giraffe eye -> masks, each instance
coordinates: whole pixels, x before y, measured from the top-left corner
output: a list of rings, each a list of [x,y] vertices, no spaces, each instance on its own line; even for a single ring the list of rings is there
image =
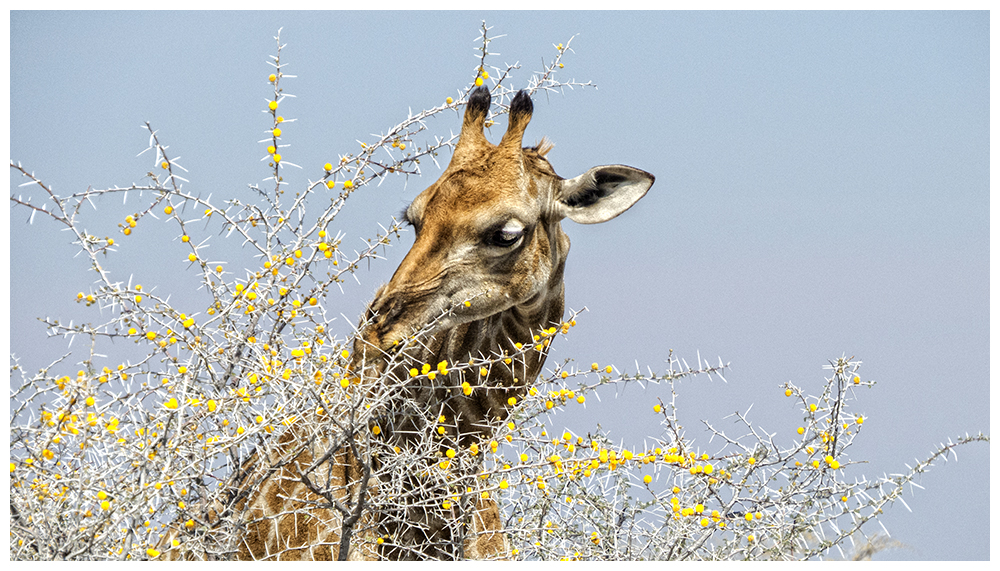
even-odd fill
[[[503,248],[511,248],[519,243],[524,234],[524,227],[518,222],[512,220],[500,228],[495,230],[489,237],[489,241],[492,245]]]

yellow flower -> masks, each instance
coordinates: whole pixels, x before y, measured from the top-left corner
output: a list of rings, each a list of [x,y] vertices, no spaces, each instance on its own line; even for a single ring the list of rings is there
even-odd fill
[[[333,165],[330,163],[326,163],[324,166],[324,170],[329,171],[330,171],[333,169]]]
[[[159,556],[160,552],[154,548],[148,548],[146,552],[149,557],[151,558],[155,558]]]
[[[271,111],[276,110],[277,106],[278,108],[278,103],[275,101],[271,101],[268,106]]]
[[[274,137],[280,137],[281,135],[281,129],[279,128],[275,128],[272,132]]]
[[[652,476],[650,475],[645,475],[643,479],[644,483],[646,484],[650,484],[652,480]]]
[[[276,79],[276,75],[274,74],[270,74],[268,78],[268,81],[273,83]]]
[[[177,409],[178,407],[178,402],[176,398],[171,398],[165,403],[165,407],[169,409]]]
[[[447,97],[446,100],[446,104],[451,105],[453,102],[453,98],[449,97]]]
[[[483,78],[481,77],[477,77],[475,81],[475,85],[478,87],[483,85]]]

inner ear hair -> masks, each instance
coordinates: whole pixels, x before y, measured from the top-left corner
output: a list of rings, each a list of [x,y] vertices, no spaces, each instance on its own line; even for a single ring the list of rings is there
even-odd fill
[[[573,208],[590,206],[595,203],[608,194],[608,187],[602,187],[598,181],[591,178],[585,185],[581,185],[581,187],[570,195],[563,198],[562,202],[568,206]]]

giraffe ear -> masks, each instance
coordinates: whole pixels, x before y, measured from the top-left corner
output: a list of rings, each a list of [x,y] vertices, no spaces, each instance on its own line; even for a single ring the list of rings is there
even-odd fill
[[[584,174],[572,179],[561,180],[556,199],[556,210],[563,218],[567,217],[577,223],[588,224],[604,222],[614,218],[628,209],[644,196],[654,181],[654,176],[644,171],[623,165],[596,166]]]

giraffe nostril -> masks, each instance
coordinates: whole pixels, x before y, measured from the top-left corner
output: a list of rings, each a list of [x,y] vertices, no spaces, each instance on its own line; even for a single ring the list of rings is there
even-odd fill
[[[398,319],[400,313],[399,304],[392,302],[382,298],[377,303],[370,306],[369,311],[368,320],[375,330],[379,332],[383,332],[392,326],[393,322]]]

